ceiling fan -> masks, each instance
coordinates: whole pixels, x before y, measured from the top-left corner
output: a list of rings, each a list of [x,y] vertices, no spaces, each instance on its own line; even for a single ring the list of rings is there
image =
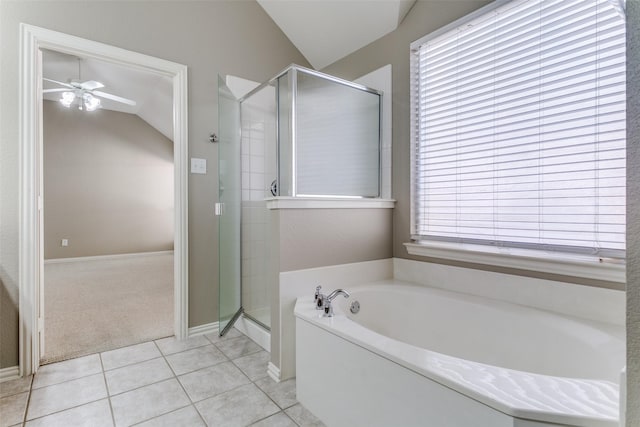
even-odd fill
[[[52,83],[62,86],[62,88],[43,89],[43,93],[62,92],[60,101],[65,107],[69,108],[77,100],[78,109],[82,110],[93,111],[100,107],[101,103],[100,98],[108,99],[117,102],[132,106],[136,105],[135,101],[112,94],[96,90],[103,88],[105,84],[92,80],[85,81],[75,80],[71,80],[67,83],[61,82],[53,79],[43,78],[43,80]],[[80,60],[78,57],[78,74],[80,77]]]

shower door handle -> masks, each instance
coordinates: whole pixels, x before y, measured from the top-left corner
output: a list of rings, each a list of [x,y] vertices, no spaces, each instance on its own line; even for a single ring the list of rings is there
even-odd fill
[[[224,203],[217,202],[214,207],[215,211],[215,216],[220,216],[223,214],[224,210]]]

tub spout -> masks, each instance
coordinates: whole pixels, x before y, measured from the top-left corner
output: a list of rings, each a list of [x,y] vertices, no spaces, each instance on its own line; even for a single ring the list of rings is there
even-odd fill
[[[351,295],[348,292],[342,289],[336,289],[327,296],[326,295],[326,300],[330,301],[329,302],[336,298],[338,295],[342,295],[346,298],[347,298]]]
[[[346,299],[350,296],[348,292],[342,289],[337,289],[324,298],[324,317],[333,317],[334,313],[332,304],[332,300],[336,298],[339,295],[343,295]]]

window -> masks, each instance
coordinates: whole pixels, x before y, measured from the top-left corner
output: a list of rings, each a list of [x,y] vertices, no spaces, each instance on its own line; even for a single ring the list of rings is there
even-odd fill
[[[603,258],[625,258],[625,22],[623,10],[618,0],[515,0],[508,2],[496,2],[453,24],[412,44],[412,238],[421,242],[439,241],[507,248],[532,249],[585,255]]]

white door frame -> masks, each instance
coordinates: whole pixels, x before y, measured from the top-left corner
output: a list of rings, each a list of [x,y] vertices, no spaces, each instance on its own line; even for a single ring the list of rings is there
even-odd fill
[[[188,322],[188,231],[187,199],[188,191],[187,88],[187,66],[81,38],[25,24],[20,24],[19,139],[20,143],[19,176],[20,180],[19,245],[19,365],[21,376],[33,374],[39,368],[40,351],[39,332],[44,325],[40,315],[43,264],[42,201],[42,57],[40,49],[44,48],[82,57],[97,59],[172,78],[173,85],[174,199],[174,329],[177,339],[187,338]]]

